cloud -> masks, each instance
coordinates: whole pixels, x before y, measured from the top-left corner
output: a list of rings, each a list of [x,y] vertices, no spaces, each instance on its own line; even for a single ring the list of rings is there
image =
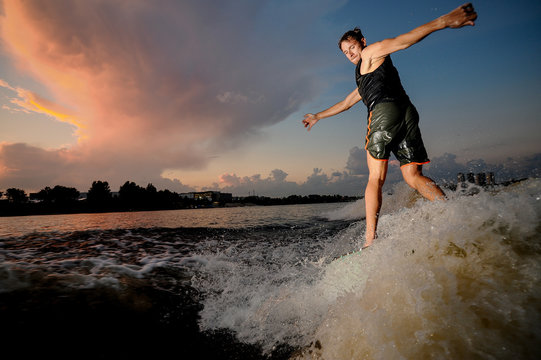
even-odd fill
[[[216,185],[224,192],[229,192],[241,196],[246,196],[255,192],[257,195],[266,196],[284,196],[298,193],[299,189],[299,185],[294,182],[286,181],[287,173],[278,169],[274,169],[268,177],[264,178],[259,174],[248,176],[240,177],[235,174],[231,174],[227,173],[220,176],[220,183]]]
[[[4,109],[12,111],[19,111],[27,113],[37,113],[47,115],[54,119],[74,125],[78,128],[84,128],[83,124],[80,124],[70,110],[65,108],[61,105],[53,102],[42,97],[34,92],[18,87],[13,87],[4,80],[0,79],[0,86],[10,90],[16,93],[16,96],[10,99],[10,103],[16,106],[15,108],[4,105]]]
[[[227,91],[217,96],[218,101],[222,103],[237,104],[248,104],[246,103],[259,104],[264,101],[264,96],[262,95],[251,94],[251,96],[246,95],[239,93]]]
[[[457,161],[457,154],[446,153],[441,156],[432,158],[430,163],[424,166],[423,173],[437,182],[456,182],[458,173],[483,173],[493,172],[496,177],[496,181],[505,181],[518,178],[539,177],[541,173],[541,154],[536,154],[524,157],[502,159],[501,163],[488,163],[482,159],[472,159],[463,163]],[[345,169],[350,175],[368,175],[368,169],[366,163],[366,151],[357,147],[350,148],[350,150]],[[386,187],[403,180],[398,163],[393,156],[390,161],[386,181]]]
[[[368,169],[366,161],[366,151],[356,146],[351,148],[349,154],[346,165],[346,169],[353,175],[368,174]]]
[[[273,169],[267,177],[263,177],[259,174],[241,177],[234,174],[227,173],[220,176],[220,182],[207,189],[212,190],[219,189],[224,192],[229,192],[239,196],[246,196],[254,193],[260,196],[283,197],[291,195],[301,195],[320,194],[333,195],[338,194],[342,195],[359,196],[364,190],[364,186],[366,179],[362,176],[351,175],[346,171],[340,172],[336,171],[329,175],[319,168],[315,168],[312,173],[308,176],[304,182],[298,183],[287,180],[288,174],[282,170],[278,169]]]
[[[72,173],[71,164],[68,153],[64,150],[58,150],[50,151],[24,144],[0,144],[0,177],[2,180],[2,186],[6,188],[13,187],[20,187],[21,182],[25,184],[25,188],[38,189],[48,185],[59,184],[58,180],[66,180],[63,176],[68,173]]]
[[[0,87],[3,87],[13,91],[16,91],[16,89],[9,85],[5,80],[1,79],[0,80]]]
[[[426,174],[437,181],[447,181],[456,182],[458,173],[483,173],[494,172],[497,182],[509,181],[508,180],[541,176],[541,153],[528,156],[502,159],[501,163],[488,163],[482,159],[473,159],[463,163],[456,162],[457,156],[453,154],[447,153],[439,157],[434,157],[429,165],[428,163]]]
[[[61,154],[67,153],[85,165],[88,173],[108,173],[118,180],[142,171],[155,178],[166,169],[203,169],[215,155],[238,146],[262,129],[283,120],[314,94],[316,87],[312,75],[313,71],[302,59],[308,55],[298,53],[298,40],[312,35],[313,28],[299,25],[307,21],[315,21],[337,5],[325,1],[309,10],[301,11],[288,2],[276,3],[246,1],[220,2],[162,0],[158,3],[134,0],[57,1],[35,0],[24,1],[4,0],[0,31],[5,49],[20,71],[46,87],[48,99],[32,90],[23,90],[2,81],[0,85],[18,92],[12,103],[21,110],[43,113],[74,125],[79,142],[51,157],[49,166],[60,171],[80,171],[78,166],[66,167]],[[269,13],[290,24],[287,31],[297,31],[296,37],[283,37]],[[29,165],[14,159],[21,166],[18,177],[21,188],[33,182],[34,174],[29,178],[22,177]],[[325,60],[318,58],[312,60],[310,66],[321,66]],[[3,151],[5,156],[14,156],[7,147]],[[66,174],[65,178],[78,178],[79,174]],[[273,32],[268,29],[268,24],[273,24]]]
[[[455,181],[458,173],[463,173],[468,172],[468,166],[456,162],[457,156],[454,154],[446,153],[439,157],[432,158],[430,163],[424,167],[427,169],[423,172],[428,176],[436,181]]]
[[[288,175],[287,173],[279,169],[274,169],[276,170],[271,171],[271,176],[274,181],[281,182],[285,180]]]
[[[286,197],[293,194],[304,195],[317,194],[362,196],[367,182],[368,170],[355,175],[352,169],[354,159],[366,163],[365,155],[361,156],[357,148],[352,148],[349,154],[348,163],[343,171],[334,171],[329,174],[319,168],[314,168],[311,174],[301,183],[292,182],[287,180],[287,173],[279,169],[272,170],[266,178],[258,174],[243,177],[227,173],[220,176],[219,183],[214,184],[208,190],[219,190],[241,196],[246,196],[254,193],[261,196]],[[425,174],[439,183],[446,182],[456,182],[458,172],[466,173],[495,172],[496,182],[503,182],[507,180],[541,176],[541,153],[534,155],[515,159],[509,158],[503,160],[502,164],[489,164],[480,159],[467,161],[464,165],[456,161],[457,155],[447,153],[439,157],[435,157],[424,169]],[[397,161],[391,161],[389,168],[385,185],[386,189],[403,180]]]
[[[131,165],[124,165],[120,163],[113,169],[106,168],[100,172],[95,171],[100,165],[89,166],[80,162],[81,155],[65,149],[55,149],[49,150],[20,143],[14,144],[0,143],[0,188],[22,188],[28,191],[37,191],[47,186],[64,185],[75,186],[81,191],[87,191],[94,180],[108,181],[112,189],[117,189],[126,181],[134,181],[142,186],[152,182],[159,189],[168,189],[172,191],[181,192],[196,191],[193,187],[183,184],[178,180],[165,179],[155,175],[157,169],[153,168],[148,174],[131,170]],[[122,171],[123,176],[117,176],[117,169]]]

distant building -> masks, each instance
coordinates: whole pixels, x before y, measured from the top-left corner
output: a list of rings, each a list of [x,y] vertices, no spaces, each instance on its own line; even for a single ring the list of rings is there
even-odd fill
[[[29,193],[29,202],[32,203],[38,203],[42,202],[42,199],[40,198],[38,193]]]
[[[181,197],[198,201],[202,201],[205,200],[211,202],[217,202],[224,203],[232,201],[232,193],[222,193],[218,191],[205,191],[203,192],[196,192],[184,193],[180,194]]]
[[[462,173],[457,173],[457,180],[458,184],[463,184],[464,186],[466,182],[474,184],[480,186],[490,186],[495,185],[495,177],[493,171],[488,173],[476,173],[478,174],[470,173],[466,174]]]
[[[474,175],[474,183],[479,186],[485,186],[486,184],[486,175],[483,173],[479,173]]]
[[[181,197],[187,199],[194,199],[194,197],[195,193],[193,192],[189,193],[183,193],[179,194],[180,196]]]
[[[486,174],[486,181],[487,185],[495,185],[495,176],[493,172],[490,172]]]

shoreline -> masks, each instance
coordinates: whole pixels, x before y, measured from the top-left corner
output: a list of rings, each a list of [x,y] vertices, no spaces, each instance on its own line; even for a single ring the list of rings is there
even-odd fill
[[[216,205],[211,204],[188,207],[153,207],[127,208],[121,207],[111,208],[93,209],[89,208],[84,205],[68,208],[47,208],[43,207],[34,209],[30,208],[23,208],[27,205],[39,207],[41,203],[33,204],[24,204],[13,212],[7,213],[0,208],[0,217],[8,218],[9,217],[34,216],[66,215],[77,214],[98,214],[111,213],[134,212],[163,211],[188,210],[248,207],[287,206],[292,205],[318,204],[333,203],[341,203],[354,202],[364,197],[341,197],[341,199],[329,199],[336,196],[321,196],[321,199],[312,201],[287,202],[282,199],[271,199],[271,201],[251,202],[235,202]]]

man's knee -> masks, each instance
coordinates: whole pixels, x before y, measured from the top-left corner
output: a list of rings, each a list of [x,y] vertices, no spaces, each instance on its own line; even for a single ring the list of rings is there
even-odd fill
[[[409,164],[401,167],[401,171],[404,179],[408,183],[413,181],[420,176],[423,176],[422,171],[422,166],[415,164]]]
[[[382,188],[384,184],[385,180],[385,179],[380,177],[374,176],[369,176],[368,183],[369,185],[374,186],[380,188]]]

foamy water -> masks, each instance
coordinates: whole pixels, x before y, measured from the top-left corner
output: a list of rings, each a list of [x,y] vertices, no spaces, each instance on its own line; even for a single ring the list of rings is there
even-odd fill
[[[347,229],[303,245],[319,247],[314,251],[299,250],[297,241],[287,242],[280,246],[259,243],[247,250],[215,254],[207,257],[208,263],[193,280],[195,288],[208,292],[201,315],[200,326],[204,329],[228,328],[243,342],[262,343],[266,352],[282,342],[306,348],[292,357],[298,359],[467,359],[538,358],[541,354],[539,344],[541,340],[541,245],[540,226],[541,204],[541,180],[529,180],[519,184],[471,196],[450,193],[448,202],[430,203],[419,199],[404,186],[394,190],[394,195],[386,197],[387,205],[381,217],[377,242],[369,249],[336,259],[338,254],[359,249],[364,222],[354,223]],[[362,201],[327,214],[331,219],[362,217]]]

